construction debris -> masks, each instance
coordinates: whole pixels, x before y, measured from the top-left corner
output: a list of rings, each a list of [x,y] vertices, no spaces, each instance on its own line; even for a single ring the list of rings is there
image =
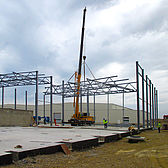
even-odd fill
[[[21,145],[17,145],[13,148],[22,148],[22,146]]]
[[[65,144],[61,144],[61,147],[66,155],[69,155],[71,153],[67,145]]]
[[[129,143],[136,143],[140,141],[144,141],[145,139],[145,137],[137,136],[127,136],[129,137],[125,137],[127,138]]]

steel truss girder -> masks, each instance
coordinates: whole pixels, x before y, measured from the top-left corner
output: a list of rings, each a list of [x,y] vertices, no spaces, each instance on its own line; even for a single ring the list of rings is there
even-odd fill
[[[80,95],[85,96],[87,96],[88,93],[90,96],[97,95],[113,94],[124,93],[136,92],[134,85],[137,82],[128,82],[127,83],[128,79],[122,79],[116,80],[114,79],[118,76],[112,76],[108,77],[93,79],[89,79],[88,77],[86,81],[81,81],[80,84]],[[65,98],[77,96],[77,83],[71,82],[66,82],[68,83],[64,84],[64,90],[62,85],[53,85],[53,87],[52,94],[59,95],[64,95]],[[48,87],[46,87],[46,91],[43,93],[46,95],[50,95],[50,88]]]
[[[6,74],[0,74],[0,88],[2,87],[6,87],[21,86],[32,85],[36,85],[36,72],[38,71],[32,71],[28,72],[14,72]],[[48,77],[43,74],[38,74],[38,85],[41,85],[50,84],[50,77]]]

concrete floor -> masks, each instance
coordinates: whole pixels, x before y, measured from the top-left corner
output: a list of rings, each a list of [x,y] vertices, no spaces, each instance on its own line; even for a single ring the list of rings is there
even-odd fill
[[[127,130],[123,131],[117,131],[116,132],[117,128],[110,128],[110,127],[106,130],[104,130],[102,126],[93,127],[95,126],[91,127],[87,127],[83,128],[85,127],[65,128],[48,128],[28,127],[0,127],[0,155],[5,154],[7,150],[8,151],[20,151],[32,149],[36,148],[40,148],[46,146],[51,146],[63,141],[74,142],[89,139],[95,138],[97,136],[107,136],[115,134],[120,134],[125,132]],[[19,149],[13,148],[17,145],[21,145],[23,149]],[[119,129],[123,130],[123,127]]]
[[[124,131],[117,131],[117,128],[114,128],[108,127],[108,129],[104,129],[103,126],[83,127],[58,128],[57,128],[53,126],[55,128],[50,128],[28,127],[0,127],[0,157],[6,155],[11,152],[8,151],[17,152],[21,152],[38,149],[48,147],[59,145],[65,142],[72,143],[88,140],[94,139],[101,136],[105,137],[114,135],[119,134],[126,133],[127,131],[122,128],[119,128]],[[14,148],[18,145],[22,145],[22,148]]]

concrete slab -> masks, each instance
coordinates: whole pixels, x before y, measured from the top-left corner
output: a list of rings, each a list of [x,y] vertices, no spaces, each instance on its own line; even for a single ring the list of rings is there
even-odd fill
[[[63,124],[58,124],[56,127],[53,123],[53,126],[51,127],[50,124],[47,124],[45,125],[41,123],[39,126],[40,127],[44,127],[53,128],[70,128],[68,129],[75,128],[90,129],[103,129],[104,131],[104,125],[98,125],[84,126],[74,126],[76,127],[69,125],[71,124],[64,124],[64,126],[61,125]],[[106,130],[111,130],[116,131],[114,130],[119,131],[119,130],[122,131],[128,131],[128,127],[118,127],[108,126]]]
[[[78,147],[77,143],[81,143],[82,142],[85,146],[87,145],[83,142],[86,141],[90,142],[94,144],[98,143],[98,137],[111,137],[119,134],[123,134],[127,132],[125,131],[114,131],[111,129],[105,130],[101,128],[101,129],[96,128],[92,129],[88,128],[83,129],[83,127],[77,127],[69,129],[70,128],[64,128],[60,129],[55,127],[54,129],[49,128],[27,127],[0,127],[0,157],[5,156],[9,154],[9,152],[22,154],[21,159],[24,155],[23,153],[27,151],[27,152],[31,153],[32,150],[39,152],[42,148],[44,153],[46,149],[47,151],[51,150],[52,149],[49,149],[53,147],[58,149],[61,144],[63,143],[67,143],[71,144],[76,143],[75,149],[76,148]],[[21,148],[17,148],[17,144],[21,146]]]

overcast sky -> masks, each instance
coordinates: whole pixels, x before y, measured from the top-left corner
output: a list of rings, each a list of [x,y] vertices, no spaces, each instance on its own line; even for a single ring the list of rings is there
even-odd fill
[[[87,57],[87,63],[96,77],[117,75],[121,78],[128,78],[132,81],[135,81],[135,62],[138,61],[154,84],[159,93],[159,105],[160,117],[164,114],[168,113],[168,27],[168,0],[0,0],[0,73],[4,73],[37,70],[48,75],[53,75],[55,83],[60,84],[62,80],[67,81],[73,73],[77,70],[79,53],[80,40],[82,17],[84,7],[87,7],[84,49],[84,53]]]

